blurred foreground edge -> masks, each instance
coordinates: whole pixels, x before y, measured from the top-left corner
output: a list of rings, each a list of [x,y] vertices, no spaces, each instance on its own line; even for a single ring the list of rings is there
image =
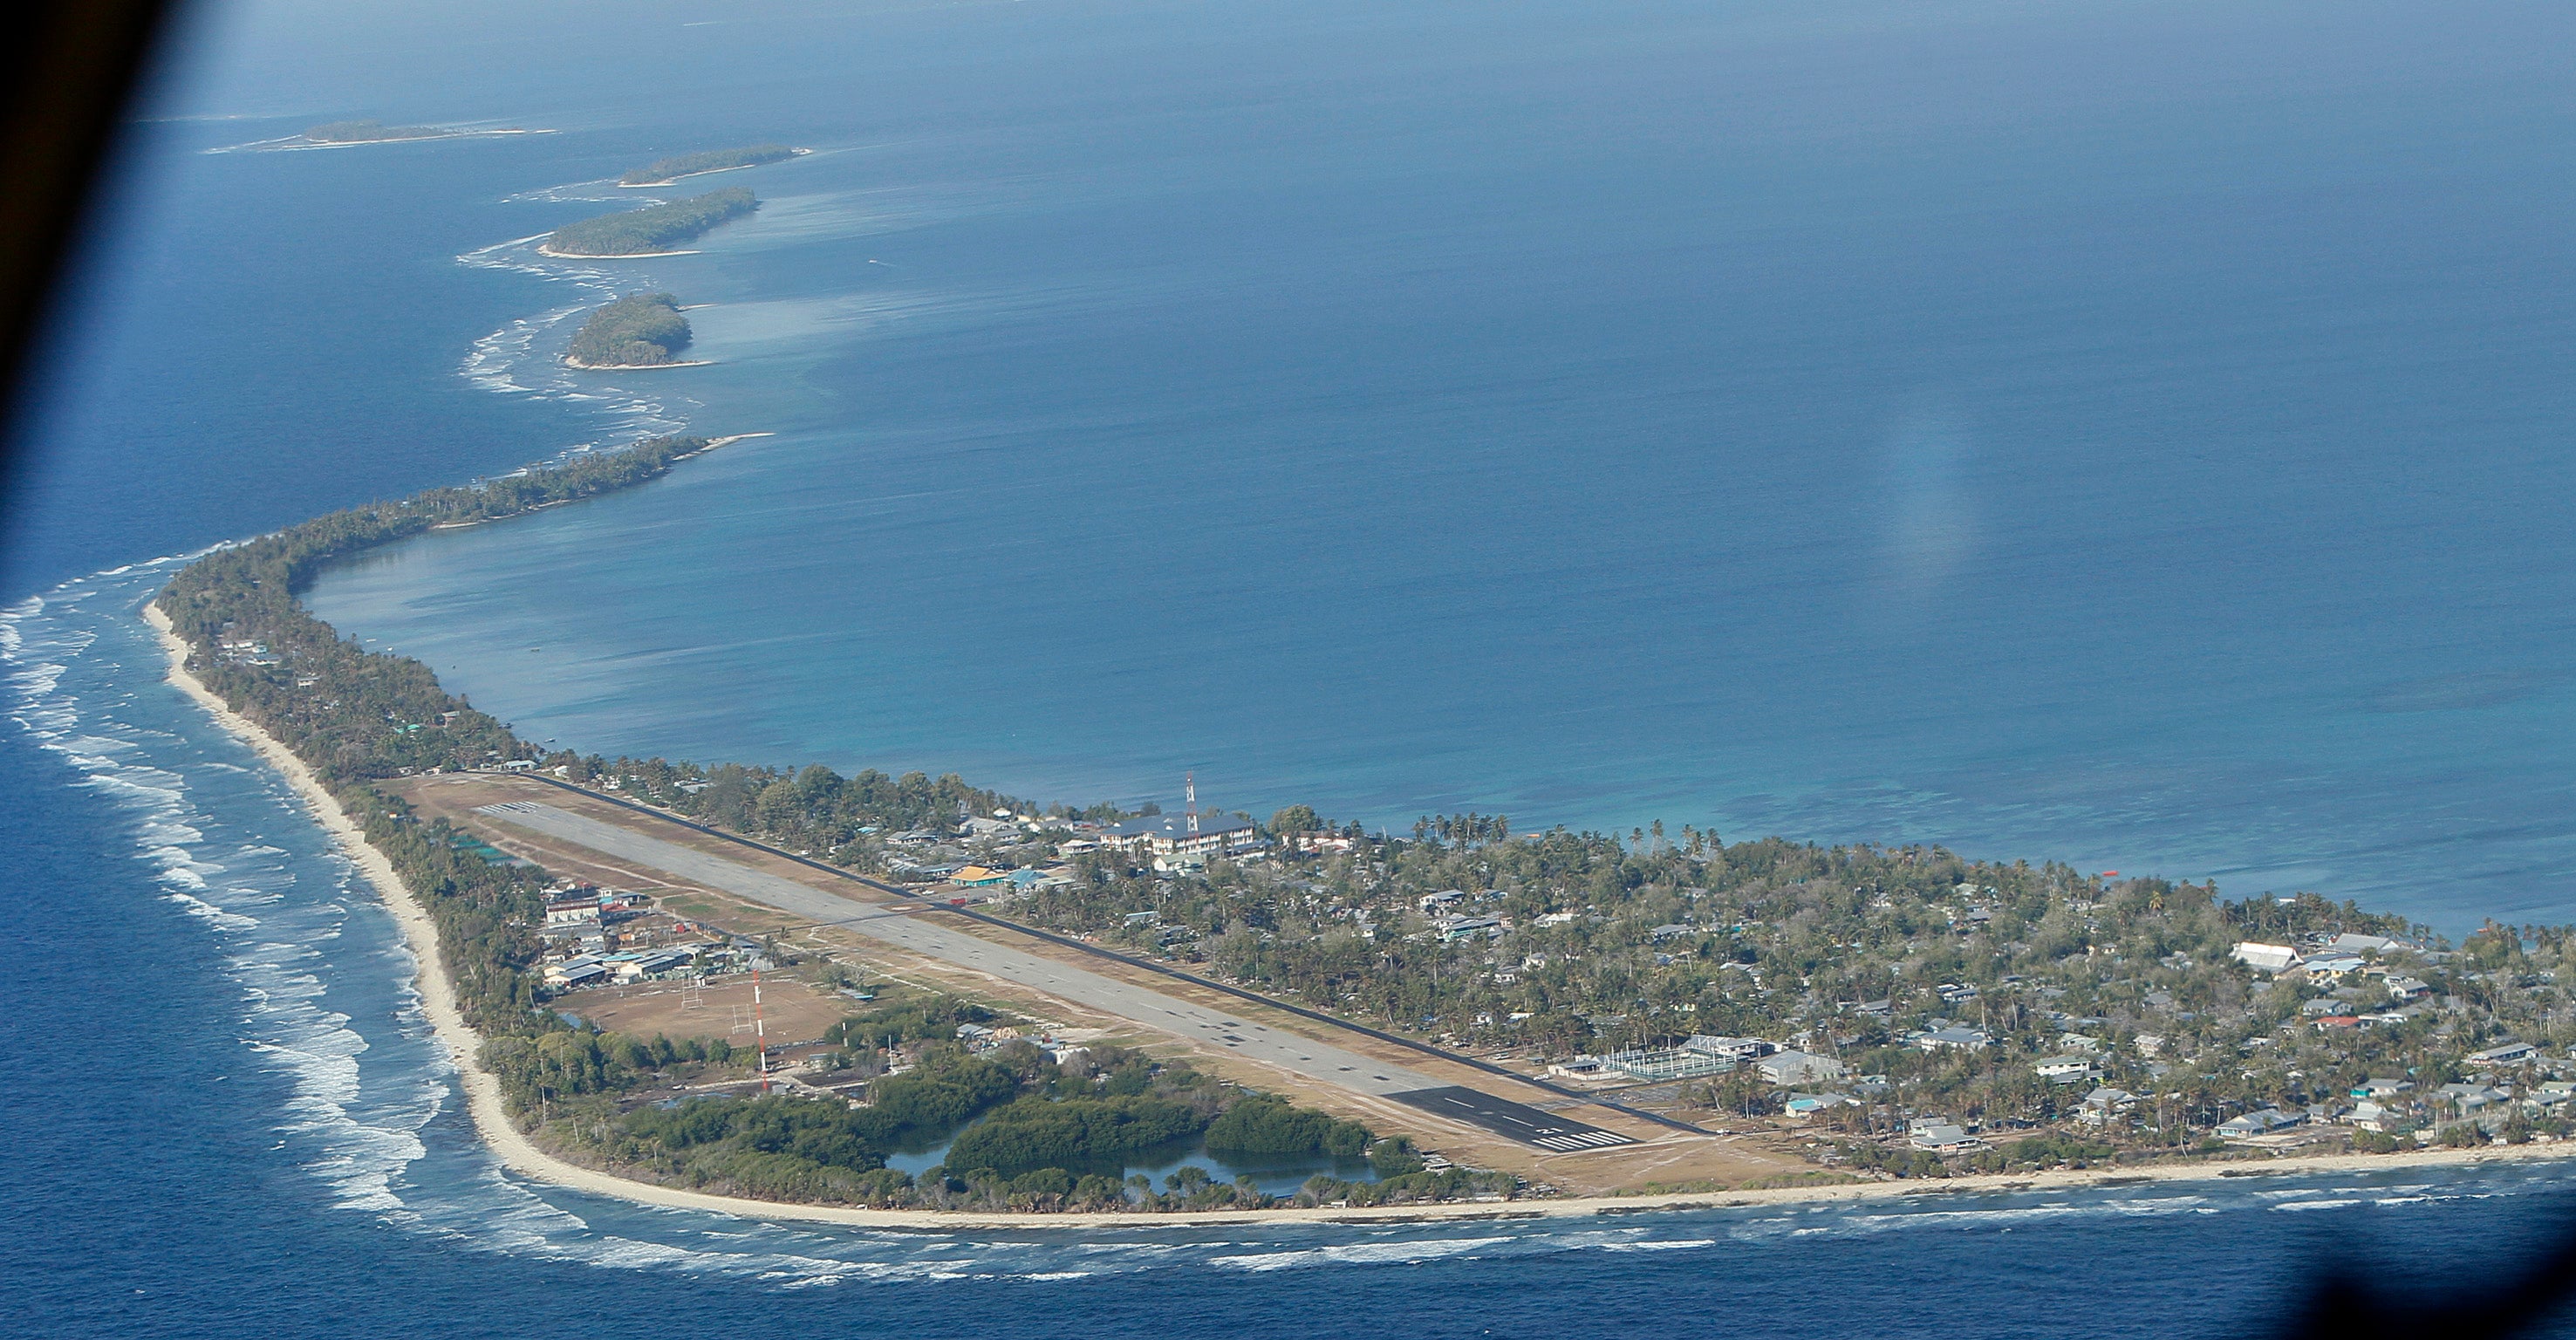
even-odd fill
[[[21,415],[27,399],[26,374],[37,331],[56,302],[69,246],[93,193],[105,153],[168,14],[176,7],[168,0],[8,0],[0,5],[0,354],[7,377],[0,398],[0,518],[6,518],[21,447]]]
[[[0,178],[0,353],[7,378],[0,402],[0,522],[4,522],[21,446],[19,415],[26,398],[25,374],[36,331],[56,302],[71,240],[95,190],[107,148],[173,4],[166,0],[0,3]],[[2535,1244],[2497,1243],[2500,1255],[2519,1247],[2532,1253],[2520,1262],[2497,1261],[2492,1273],[2439,1296],[2409,1296],[2383,1288],[2341,1262],[2321,1272],[2317,1286],[2279,1333],[2299,1340],[2463,1336],[2496,1338],[2540,1334],[2576,1290],[2576,1216],[2570,1216]]]

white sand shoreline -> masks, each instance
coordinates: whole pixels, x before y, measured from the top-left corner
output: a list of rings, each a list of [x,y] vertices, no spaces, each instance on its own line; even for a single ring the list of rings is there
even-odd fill
[[[306,766],[275,739],[223,703],[185,668],[189,650],[157,607],[143,612],[168,654],[170,681],[276,769],[375,889],[401,929],[417,965],[421,1008],[456,1066],[476,1130],[505,1166],[530,1179],[639,1204],[697,1210],[753,1219],[816,1222],[882,1229],[929,1230],[1130,1228],[1144,1225],[1315,1224],[1538,1219],[1804,1203],[1989,1194],[2495,1163],[2576,1157],[2576,1143],[2409,1151],[2392,1154],[2276,1158],[2272,1161],[2041,1172],[1775,1189],[1352,1208],[1296,1208],[1178,1213],[1018,1213],[875,1209],[778,1203],[657,1186],[574,1165],[541,1151],[507,1119],[496,1077],[479,1066],[480,1039],[463,1020],[426,911]]]
[[[550,242],[540,244],[537,248],[538,254],[552,258],[591,260],[623,260],[682,256],[702,254],[699,250],[682,249],[636,253],[569,253],[554,249]]]
[[[631,183],[620,181],[616,183],[617,189],[651,189],[671,186],[688,179],[732,171],[746,170],[788,160],[776,159],[765,162],[738,164],[678,174],[661,180]],[[796,148],[789,151],[789,158],[811,154],[811,149]]]
[[[715,360],[694,360],[659,363],[626,365],[604,365],[587,363],[567,354],[563,360],[571,368],[586,371],[620,371],[659,370],[711,366],[715,364]]]

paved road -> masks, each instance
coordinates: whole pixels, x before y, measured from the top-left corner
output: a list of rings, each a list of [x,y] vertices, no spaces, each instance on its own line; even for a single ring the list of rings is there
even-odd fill
[[[1429,1077],[1308,1038],[1259,1025],[1149,989],[996,944],[931,922],[930,916],[875,916],[881,905],[842,897],[772,873],[537,802],[504,802],[476,810],[491,819],[664,871],[685,881],[723,890],[812,921],[840,924],[854,933],[949,963],[969,967],[1100,1012],[1229,1049],[1280,1068],[1357,1091],[1385,1097],[1451,1087]]]

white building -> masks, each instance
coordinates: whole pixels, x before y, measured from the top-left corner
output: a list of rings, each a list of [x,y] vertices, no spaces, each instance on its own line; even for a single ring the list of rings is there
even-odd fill
[[[2300,963],[2302,957],[2291,946],[2266,944],[2257,942],[2243,942],[2236,945],[2231,953],[2231,957],[2261,972],[2280,973]]]
[[[1260,845],[1257,830],[1250,821],[1216,812],[1206,812],[1194,827],[1186,815],[1152,815],[1106,829],[1104,837],[1138,854],[1151,856],[1158,868],[1202,863],[1211,856],[1246,851]]]

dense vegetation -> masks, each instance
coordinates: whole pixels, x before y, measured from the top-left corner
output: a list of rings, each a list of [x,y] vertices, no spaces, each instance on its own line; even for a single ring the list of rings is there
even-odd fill
[[[421,825],[403,803],[366,785],[371,780],[435,768],[460,769],[528,755],[532,749],[502,724],[442,690],[426,666],[408,658],[366,652],[302,609],[294,592],[331,560],[441,524],[493,520],[653,478],[707,443],[703,438],[662,438],[561,466],[332,514],[207,555],[177,574],[154,603],[191,650],[189,669],[216,695],[302,759],[429,909],[469,1023],[494,1036],[561,1029],[564,1025],[538,1006],[536,986],[525,970],[538,951],[532,924],[541,918],[543,875],[467,854],[444,822]]]
[[[687,176],[753,166],[784,160],[795,155],[795,149],[775,144],[698,152],[659,159],[642,168],[625,173],[620,179],[621,184],[629,186],[662,185]]]
[[[1076,1174],[1120,1174],[1129,1156],[1197,1134],[1207,1124],[1195,1108],[1181,1102],[1149,1097],[1027,1099],[996,1110],[987,1121],[961,1132],[948,1150],[945,1167],[953,1174],[965,1177],[1017,1175],[1052,1167]]]
[[[599,308],[585,322],[571,341],[568,355],[575,364],[591,368],[668,365],[691,340],[691,330],[673,295],[665,292],[622,297]]]
[[[1238,1102],[1209,1125],[1205,1133],[1205,1147],[1217,1153],[1279,1156],[1324,1155],[1355,1157],[1366,1152],[1374,1137],[1366,1127],[1311,1110],[1299,1109],[1278,1098],[1262,1097]]]
[[[1707,832],[1519,833],[1498,816],[1428,817],[1403,838],[1329,824],[1301,805],[1273,816],[1272,831],[1330,840],[1188,872],[1141,869],[1116,851],[1086,850],[1012,907],[1017,918],[1193,964],[1200,972],[1397,1031],[1543,1056],[1667,1045],[1697,1033],[1761,1037],[1838,1059],[1862,1098],[1813,1117],[1829,1161],[1904,1176],[2201,1150],[2218,1121],[2261,1105],[2328,1104],[2369,1076],[2407,1075],[2417,1087],[2397,1128],[2430,1139],[2522,1138],[2568,1124],[2520,1098],[2474,1118],[2423,1096],[2443,1081],[2498,1081],[2532,1094],[2540,1070],[2475,1070],[2468,1054],[2509,1037],[2560,1051],[2576,1043],[2576,929],[2487,925],[2453,951],[2425,927],[2314,896],[2223,900],[2214,885],[2088,876],[2064,865],[1971,861],[1937,847],[1813,846],[1772,839],[1726,844]],[[436,526],[502,518],[653,478],[706,442],[673,439],[333,514],[203,557],[157,598],[209,688],[305,760],[432,911],[444,956],[518,1111],[534,1107],[559,1141],[675,1179],[772,1195],[918,1204],[1243,1204],[1257,1193],[1190,1177],[1155,1192],[1099,1171],[1147,1144],[1200,1132],[1217,1151],[1344,1154],[1365,1147],[1387,1180],[1362,1191],[1325,1179],[1308,1200],[1446,1195],[1491,1184],[1433,1172],[1359,1128],[1125,1055],[1069,1078],[1022,1046],[973,1063],[1009,1071],[1008,1087],[947,1052],[972,1006],[911,1005],[850,1020],[834,1040],[918,1069],[874,1082],[865,1116],[816,1103],[789,1119],[757,1100],[706,1100],[628,1110],[638,1094],[740,1070],[728,1047],[579,1031],[545,1008],[530,976],[541,873],[491,864],[365,784],[374,779],[538,757],[505,726],[446,693],[418,661],[366,652],[302,610],[294,595],[322,564]],[[851,867],[885,869],[908,842],[1004,865],[1051,861],[1074,819],[1118,817],[1104,806],[1035,820],[1027,803],[945,778],[585,757],[563,751],[542,760],[565,775]],[[2344,931],[2408,941],[2340,979],[2258,975],[2229,957],[2238,941],[2291,942]],[[882,1168],[890,1142],[989,1111],[936,1185],[913,1187]],[[1904,1119],[1927,1112],[2028,1134],[1948,1159],[1903,1146]],[[1778,1113],[1785,1092],[1743,1071],[1680,1087],[1678,1101],[1729,1117]],[[2092,1130],[2055,1129],[2095,1081],[2153,1097]],[[2044,1083],[2033,1058],[2074,1050],[2097,1059],[2081,1086]],[[1974,1027],[1982,1045],[1931,1051],[1918,1039],[1941,1026]]]
[[[565,1152],[662,1179],[768,1197],[867,1204],[1184,1207],[1265,1203],[1258,1193],[1195,1175],[1159,1193],[1115,1178],[1126,1155],[1196,1133],[1242,1100],[1266,1104],[1185,1067],[1099,1045],[1072,1076],[1025,1042],[976,1058],[954,1042],[959,1026],[993,1019],[985,1008],[944,998],[883,1007],[846,1018],[830,1036],[846,1050],[912,1068],[868,1080],[863,1107],[799,1096],[679,1096],[681,1087],[743,1077],[743,1059],[725,1039],[641,1038],[577,1026],[546,1006],[530,968],[538,954],[545,871],[488,860],[443,820],[423,824],[405,803],[368,783],[414,772],[488,767],[536,753],[504,725],[444,692],[420,662],[363,650],[305,611],[295,594],[325,563],[440,525],[496,520],[648,480],[708,444],[704,438],[658,438],[625,450],[336,513],[208,554],[176,575],[154,603],[190,648],[189,668],[213,692],[308,764],[429,911],[466,1020],[486,1037],[481,1061],[499,1080],[510,1109]],[[1003,801],[951,778],[861,776],[856,779],[802,777],[802,795],[873,814],[935,820],[961,806]],[[962,1138],[962,1161],[926,1187],[884,1167],[889,1151],[931,1143],[995,1107],[1003,1110]],[[746,770],[718,769],[717,805],[746,793]],[[1304,1112],[1328,1128],[1367,1131]]]
[[[573,256],[614,256],[643,254],[663,250],[688,241],[725,222],[750,214],[759,206],[754,194],[746,188],[737,187],[579,222],[556,229],[545,246],[554,253]]]
[[[314,126],[303,132],[305,138],[316,142],[337,144],[444,137],[455,132],[432,126],[388,126],[376,119],[332,122]]]

